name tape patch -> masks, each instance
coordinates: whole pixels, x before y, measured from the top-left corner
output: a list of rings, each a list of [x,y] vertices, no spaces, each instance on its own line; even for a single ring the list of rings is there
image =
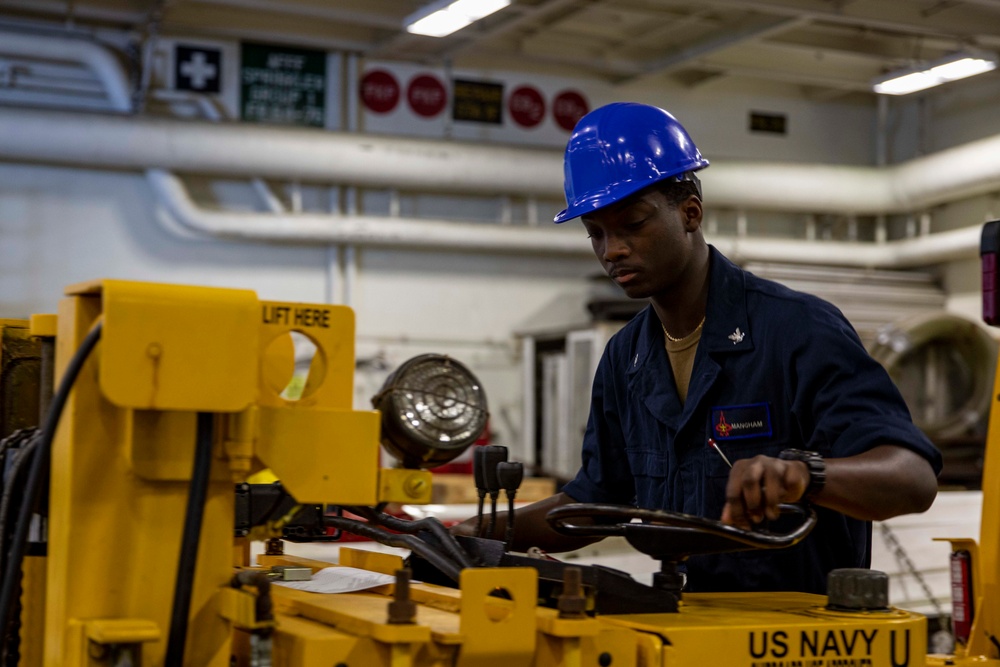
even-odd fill
[[[773,432],[769,406],[766,402],[752,404],[733,406],[712,407],[711,427],[715,440],[730,440],[754,437],[771,436]]]

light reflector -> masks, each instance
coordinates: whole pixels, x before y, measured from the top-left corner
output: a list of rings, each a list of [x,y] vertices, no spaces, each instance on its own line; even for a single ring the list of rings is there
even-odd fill
[[[948,82],[994,70],[998,64],[996,54],[978,54],[958,53],[922,66],[909,68],[888,74],[873,81],[873,89],[875,93],[893,95],[903,95],[923,90]]]
[[[481,384],[468,368],[450,357],[434,354],[424,354],[408,360],[392,373],[372,401],[373,406],[382,412],[382,445],[408,468],[432,468],[448,462],[464,452],[484,431],[488,415],[486,396]]]
[[[434,37],[444,37],[502,9],[511,4],[511,0],[443,0],[445,1],[432,3],[407,18],[404,22],[407,32]]]

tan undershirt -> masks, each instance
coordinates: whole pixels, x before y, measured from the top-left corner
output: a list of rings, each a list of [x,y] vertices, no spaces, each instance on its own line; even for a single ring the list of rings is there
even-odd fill
[[[698,344],[701,336],[702,328],[700,326],[687,336],[677,341],[673,341],[664,337],[666,351],[671,365],[677,389],[682,405],[686,402],[689,385]]]

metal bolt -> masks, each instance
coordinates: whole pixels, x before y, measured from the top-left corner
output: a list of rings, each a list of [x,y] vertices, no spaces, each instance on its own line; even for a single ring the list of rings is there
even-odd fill
[[[416,605],[410,598],[410,569],[401,569],[396,571],[396,578],[393,601],[388,604],[388,624],[414,624],[416,616]]]
[[[105,661],[110,657],[111,651],[111,647],[106,644],[101,644],[90,640],[88,648],[88,653],[90,658],[96,661]]]
[[[147,355],[154,359],[158,358],[162,355],[163,351],[162,347],[159,343],[153,342],[147,346]]]
[[[583,594],[582,583],[582,570],[578,567],[565,567],[563,583],[563,592],[558,598],[557,607],[559,611],[559,618],[570,619],[580,619],[585,618],[586,604],[586,598]]]
[[[271,556],[284,555],[283,542],[280,538],[273,538],[267,540],[265,544],[265,555]]]
[[[598,664],[602,667],[609,667],[612,665],[613,659],[610,653],[604,652],[600,654],[598,660]]]
[[[426,489],[426,482],[422,475],[410,475],[405,481],[403,487],[404,492],[411,498],[416,498],[422,495]]]

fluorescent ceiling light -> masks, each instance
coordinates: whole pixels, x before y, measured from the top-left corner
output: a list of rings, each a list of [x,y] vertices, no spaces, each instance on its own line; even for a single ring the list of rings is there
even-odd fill
[[[410,33],[436,37],[444,37],[502,9],[511,4],[511,0],[445,0],[430,4],[405,19],[404,24]]]
[[[951,81],[990,71],[997,67],[997,58],[996,54],[976,53],[957,53],[942,59],[928,63],[919,67],[913,67],[891,73],[873,81],[873,89],[875,93],[894,95],[903,95],[922,90]]]

